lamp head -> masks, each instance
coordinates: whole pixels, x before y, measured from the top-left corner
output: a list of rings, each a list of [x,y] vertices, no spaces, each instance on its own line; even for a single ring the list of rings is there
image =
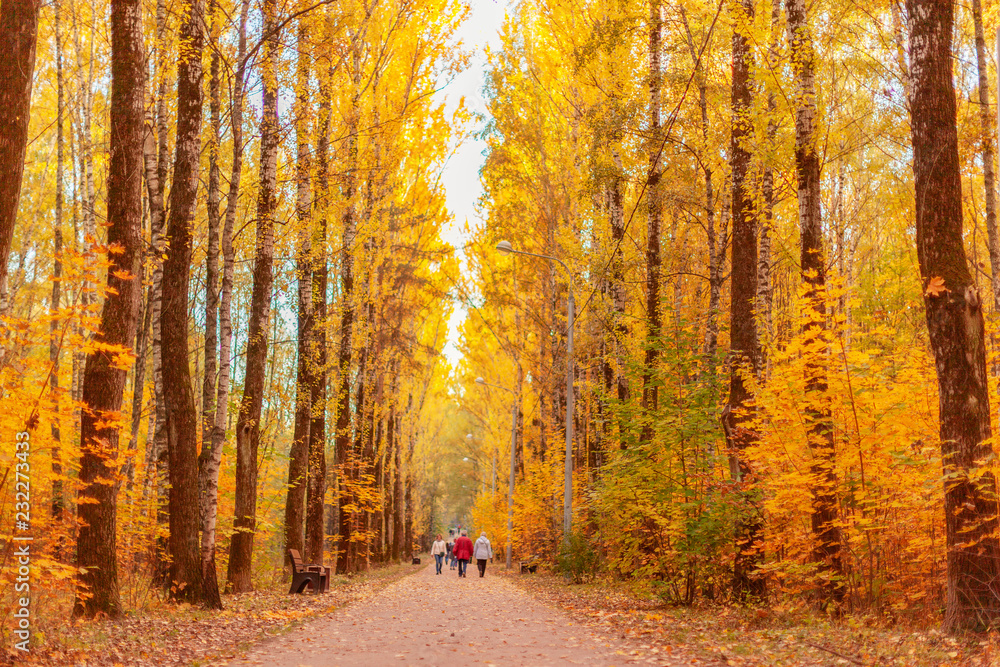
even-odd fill
[[[486,384],[484,379],[481,377],[477,377],[475,381],[476,383],[481,384]]]
[[[507,254],[513,251],[511,243],[505,240],[499,241],[496,246],[496,250],[504,254]]]
[[[471,441],[473,439],[473,435],[470,433],[466,435],[466,439],[469,441]]]

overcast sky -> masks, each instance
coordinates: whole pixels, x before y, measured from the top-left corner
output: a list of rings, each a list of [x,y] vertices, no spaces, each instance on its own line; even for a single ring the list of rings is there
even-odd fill
[[[482,89],[486,64],[485,47],[498,47],[500,30],[505,14],[506,0],[470,0],[471,13],[460,29],[458,36],[472,55],[470,66],[439,93],[452,110],[464,96],[468,108],[475,112],[486,112]],[[444,239],[459,249],[466,242],[459,230],[467,219],[473,228],[482,224],[474,210],[475,203],[482,193],[479,172],[484,160],[485,141],[470,137],[458,149],[446,166],[443,175],[448,207],[454,218],[454,223],[443,235]],[[458,333],[457,327],[465,315],[464,309],[457,308],[451,320],[451,329],[445,355],[453,365],[458,362],[459,356],[454,344]]]

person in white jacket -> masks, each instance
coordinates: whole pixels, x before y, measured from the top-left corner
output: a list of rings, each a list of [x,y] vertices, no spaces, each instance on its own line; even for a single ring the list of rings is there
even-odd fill
[[[491,544],[487,537],[485,532],[482,532],[480,536],[475,543],[473,553],[473,558],[476,559],[480,578],[484,577],[486,568],[487,561],[492,558],[493,552]]]
[[[447,551],[446,544],[442,538],[441,534],[438,534],[432,545],[431,554],[435,558],[436,566],[436,574],[440,575],[442,572],[443,559]]]

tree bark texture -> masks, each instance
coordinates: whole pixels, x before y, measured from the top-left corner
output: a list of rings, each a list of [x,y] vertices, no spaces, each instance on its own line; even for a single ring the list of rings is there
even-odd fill
[[[981,128],[981,150],[985,194],[984,198],[988,241],[991,269],[991,289],[995,310],[1000,310],[1000,235],[997,228],[997,216],[994,137],[991,108],[989,100],[988,63],[984,33],[981,0],[972,0],[972,11],[974,27],[978,80],[979,111]]]
[[[221,461],[221,451],[216,455],[212,434],[215,426],[217,361],[219,355],[218,338],[220,232],[220,178],[219,151],[221,139],[221,58],[218,50],[213,50],[210,63],[209,100],[211,129],[209,151],[209,173],[207,199],[208,245],[206,256],[206,296],[204,354],[205,359],[202,389],[202,445],[198,462],[201,526],[201,557],[203,596],[205,605],[216,610],[223,608],[217,577],[215,557],[219,469]],[[212,0],[209,11],[209,24],[213,43],[218,43],[220,11],[216,0]]]
[[[956,116],[956,101],[951,68],[954,3],[949,0],[908,0],[912,97],[910,101],[918,261],[925,288],[924,299],[930,342],[934,353],[939,387],[940,433],[944,474],[947,557],[947,587],[944,626],[950,631],[986,629],[1000,617],[1000,597],[995,586],[1000,572],[1000,550],[997,539],[996,480],[990,472],[980,470],[991,453],[989,401],[985,359],[984,322],[980,297],[969,271],[962,237],[962,197]]]
[[[714,175],[710,161],[703,156],[699,157],[705,182],[705,192],[706,234],[708,257],[709,302],[706,317],[703,351],[705,359],[702,374],[713,372],[714,365],[713,360],[717,352],[719,328],[718,321],[718,312],[720,307],[723,281],[724,244],[720,244],[716,230]],[[708,85],[686,13],[682,4],[680,11],[685,30],[686,41],[693,65],[696,69],[695,80],[699,95],[698,100],[701,125],[701,132],[705,154],[709,149]]]
[[[198,422],[188,356],[188,318],[193,222],[200,168],[203,82],[202,62],[204,6],[202,0],[194,0],[182,22],[177,73],[177,123],[175,156],[167,233],[168,248],[163,270],[161,319],[162,375],[166,407],[165,427],[167,438],[169,489],[168,500],[169,546],[170,562],[169,573],[170,597],[175,600],[198,601],[202,599],[202,568],[199,545]]]
[[[299,226],[296,256],[298,336],[296,398],[293,439],[289,457],[288,482],[285,511],[285,549],[294,549],[304,555],[304,511],[309,459],[308,453],[313,384],[311,357],[312,308],[311,203],[310,191],[311,161],[308,109],[309,100],[310,66],[309,52],[307,47],[308,29],[306,21],[300,17],[298,29],[298,43],[296,129],[297,148],[296,177],[297,192],[296,217]]]
[[[330,213],[330,185],[329,140],[332,104],[331,96],[329,50],[324,57],[325,71],[319,72],[320,86],[320,122],[316,139],[317,151],[316,198],[312,264],[311,306],[313,321],[310,337],[312,347],[310,351],[311,397],[311,410],[307,451],[308,465],[306,520],[306,551],[316,564],[323,563],[326,532],[326,509],[325,500],[327,484],[326,441],[326,415],[328,374],[327,341],[328,314],[326,301],[328,281],[328,260],[327,225]]]
[[[771,273],[771,236],[773,228],[773,213],[775,200],[774,189],[774,172],[773,159],[768,158],[762,168],[761,181],[761,197],[763,206],[758,237],[758,271],[757,294],[755,308],[758,319],[764,327],[764,334],[769,340],[773,333],[773,283]],[[780,66],[780,30],[781,0],[771,0],[771,33],[767,52],[768,68],[776,72]],[[776,91],[773,86],[768,90],[767,107],[768,118],[765,141],[765,149],[770,157],[775,148],[778,128]],[[761,345],[759,365],[762,376],[767,378],[769,366],[768,356]]]
[[[343,574],[351,570],[350,550],[352,519],[349,507],[355,503],[349,491],[353,454],[351,450],[351,435],[350,385],[353,345],[354,303],[354,247],[356,236],[355,201],[358,160],[358,129],[360,70],[358,48],[355,44],[353,58],[353,97],[348,126],[348,166],[344,187],[345,211],[343,217],[343,242],[341,252],[341,293],[342,305],[340,327],[340,346],[338,358],[339,385],[337,399],[336,450],[340,487],[338,510],[340,532],[338,546],[337,574]]]
[[[236,428],[237,456],[234,532],[231,541],[226,590],[233,592],[244,592],[252,590],[251,572],[254,535],[256,528],[257,464],[261,427],[261,417],[268,349],[267,328],[269,323],[273,281],[274,223],[277,189],[277,156],[279,141],[276,70],[279,45],[279,33],[275,25],[276,0],[265,0],[262,8],[264,32],[269,35],[264,45],[260,169],[257,217],[256,246],[244,385]]]
[[[136,0],[113,0],[111,7],[111,79],[110,134],[108,178],[107,242],[111,249],[107,278],[108,293],[103,304],[100,329],[94,336],[95,350],[88,355],[84,372],[80,438],[82,453],[80,462],[78,504],[77,566],[81,569],[73,615],[92,617],[100,613],[116,618],[121,612],[116,560],[117,474],[114,463],[118,450],[120,412],[127,372],[121,353],[131,349],[135,336],[141,287],[138,277],[141,259],[142,171],[145,78],[140,1]]]
[[[722,417],[730,455],[731,476],[747,492],[751,473],[743,451],[757,442],[759,436],[747,423],[752,415],[751,394],[744,373],[757,374],[759,351],[753,305],[757,289],[757,217],[752,198],[750,176],[752,155],[753,127],[750,118],[754,86],[752,48],[748,33],[754,14],[753,0],[741,0],[734,8],[734,29],[732,41],[732,79],[731,188],[732,229],[730,395]],[[750,491],[744,495],[744,506],[737,521],[733,589],[738,598],[761,597],[765,594],[765,579],[752,574],[763,558],[756,545],[762,533],[760,512]]]
[[[220,357],[215,414],[215,422],[212,432],[213,467],[219,467],[226,434],[228,421],[233,332],[232,331],[231,308],[234,268],[233,232],[242,171],[243,141],[243,104],[246,74],[244,61],[246,53],[246,32],[250,0],[241,0],[238,46],[238,65],[233,88],[231,110],[231,118],[233,142],[233,157],[226,208],[221,240],[221,251],[223,259],[222,282],[219,309]]]
[[[0,181],[0,286],[6,286],[8,261],[17,213],[27,144],[32,84],[35,61],[39,11],[41,3],[37,0],[3,0],[0,4],[0,53],[4,54],[0,61],[0,174],[4,174]]]
[[[165,52],[166,12],[165,0],[158,0],[156,7],[156,74],[157,80],[155,134],[153,128],[153,119],[149,119],[144,153],[148,203],[150,214],[152,255],[153,253],[151,296],[151,340],[154,411],[152,428],[147,439],[145,467],[146,471],[145,494],[154,494],[157,499],[157,524],[167,525],[168,451],[166,424],[167,408],[163,385],[162,360],[162,348],[163,262],[166,249],[165,240],[165,218],[164,191],[167,178],[169,159],[167,105],[167,64]],[[168,576],[166,561],[168,548],[165,537],[158,537],[157,542],[157,564],[153,580],[159,585],[166,585]]]
[[[56,413],[59,406],[59,372],[61,343],[57,335],[59,324],[55,317],[58,313],[61,303],[63,237],[62,233],[65,183],[64,164],[65,148],[64,125],[65,94],[62,52],[61,1],[57,0],[54,4],[55,53],[57,77],[57,149],[55,215],[55,226],[53,240],[53,280],[50,307],[51,313],[54,317],[50,325],[50,339],[49,356],[51,371],[49,384]],[[58,419],[53,419],[51,425],[52,451],[52,515],[58,525],[62,521],[65,504],[62,476],[63,472],[60,424]]]
[[[826,365],[827,352],[825,292],[825,268],[821,211],[820,157],[817,150],[816,118],[815,55],[809,28],[805,0],[786,0],[787,28],[791,62],[795,73],[796,135],[795,151],[800,230],[800,270],[805,287],[804,347],[806,382],[805,413],[809,446],[812,453],[810,468],[811,480],[812,529],[815,542],[812,556],[824,572],[822,588],[826,603],[840,605],[845,594],[838,509],[836,459]]]
[[[624,177],[620,155],[616,150],[614,154],[615,170],[610,186],[609,213],[611,232],[611,241],[615,254],[611,261],[611,272],[609,288],[611,294],[614,317],[612,345],[614,350],[616,365],[613,374],[616,395],[620,404],[627,402],[629,397],[629,389],[626,369],[628,362],[628,346],[629,328],[627,322],[628,296],[626,289],[626,282],[623,244],[625,239],[625,219],[623,186]],[[620,446],[625,447],[625,439],[620,429]]]
[[[661,49],[662,17],[660,0],[650,0],[649,33],[649,162],[647,201],[646,297],[647,335],[643,376],[643,407],[646,412],[643,430],[645,439],[651,436],[651,421],[657,408],[658,400],[657,380],[655,376],[655,367],[659,353],[661,321],[660,302],[660,276],[661,256],[660,241],[662,214],[661,122],[660,117],[662,75],[661,68]]]
[[[313,348],[311,361],[311,413],[307,453],[308,457],[308,481],[306,515],[306,550],[312,563],[323,564],[325,533],[325,502],[327,469],[325,452],[326,448],[327,356],[326,328],[327,312],[326,298],[328,274],[326,250],[326,221],[325,213],[323,218],[317,221],[317,247],[324,250],[315,255],[312,278],[312,307],[314,327],[311,334]],[[321,191],[328,195],[325,185]]]

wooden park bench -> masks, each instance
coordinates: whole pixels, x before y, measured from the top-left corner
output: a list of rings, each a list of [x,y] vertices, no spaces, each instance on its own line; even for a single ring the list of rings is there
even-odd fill
[[[535,573],[539,564],[541,561],[540,557],[534,555],[523,561],[519,561],[520,571],[521,574],[528,573]]]
[[[293,568],[292,583],[289,594],[302,594],[308,584],[315,594],[328,592],[331,569],[325,566],[317,565],[304,565],[298,551],[294,549],[288,549]]]

